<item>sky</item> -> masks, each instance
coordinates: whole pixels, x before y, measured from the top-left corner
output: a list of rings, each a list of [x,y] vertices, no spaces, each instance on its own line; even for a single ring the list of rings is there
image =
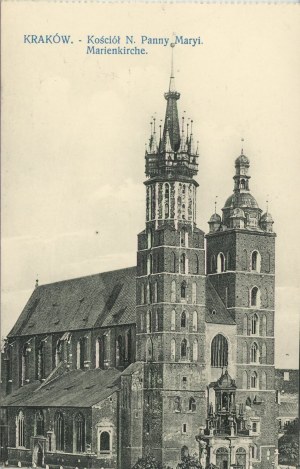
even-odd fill
[[[150,120],[153,115],[158,121],[164,118],[165,104],[163,93],[167,91],[170,71],[170,47],[161,45],[141,44],[142,38],[169,38],[169,44],[177,36],[201,39],[202,44],[197,46],[177,44],[174,51],[175,86],[181,94],[178,112],[194,120],[194,138],[199,141],[198,206],[197,225],[205,231],[217,197],[219,213],[233,189],[234,159],[240,154],[242,137],[245,154],[250,158],[251,191],[264,211],[268,200],[276,234],[276,367],[297,368],[299,327],[300,263],[297,249],[299,233],[299,193],[300,105],[299,8],[295,5],[243,5],[125,4],[22,2],[5,2],[2,6],[2,253],[1,275],[2,337],[7,335],[34,288],[36,277],[43,284],[134,265],[136,261],[137,233],[143,230],[145,222],[144,153],[150,134]],[[87,55],[87,36],[101,37],[134,35],[137,47],[146,47],[146,55]],[[52,35],[57,34],[71,35],[73,44],[24,44],[24,35]]]

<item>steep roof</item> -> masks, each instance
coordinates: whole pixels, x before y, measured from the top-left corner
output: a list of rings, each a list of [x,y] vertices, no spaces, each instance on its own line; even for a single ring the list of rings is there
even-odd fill
[[[121,372],[114,368],[106,370],[94,369],[86,371],[76,370],[68,372],[42,386],[40,381],[36,381],[20,388],[16,391],[2,399],[1,406],[42,407],[90,407],[100,402],[104,399],[108,397],[114,392],[119,389],[119,379]]]
[[[205,319],[207,323],[234,325],[236,324],[233,318],[230,313],[225,306],[222,300],[208,277],[207,276],[206,283],[206,315]]]
[[[128,324],[135,323],[136,285],[135,279],[136,275],[136,267],[127,268],[58,282],[39,286],[33,292],[15,325],[11,331],[8,337],[24,335],[29,335],[76,330],[89,329],[95,327],[106,327],[121,324]]]
[[[298,415],[298,402],[281,402],[281,403],[278,407],[278,416],[281,417],[291,417],[296,418]]]

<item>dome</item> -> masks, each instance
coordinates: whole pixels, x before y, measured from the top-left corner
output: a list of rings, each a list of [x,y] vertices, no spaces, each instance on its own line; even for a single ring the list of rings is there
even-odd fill
[[[246,192],[244,193],[235,193],[230,196],[226,201],[225,204],[224,209],[241,207],[258,209],[259,208],[257,203],[255,199],[250,193]]]
[[[263,222],[268,222],[273,223],[273,219],[271,214],[269,212],[265,212],[267,213],[264,213],[261,217],[260,221]]]
[[[235,160],[235,166],[242,165],[249,165],[250,163],[250,161],[246,155],[242,154]]]
[[[215,213],[210,217],[209,223],[221,223],[221,216],[219,214]]]
[[[235,208],[233,211],[232,215],[231,213],[231,218],[245,218],[245,214],[243,210],[239,208]]]

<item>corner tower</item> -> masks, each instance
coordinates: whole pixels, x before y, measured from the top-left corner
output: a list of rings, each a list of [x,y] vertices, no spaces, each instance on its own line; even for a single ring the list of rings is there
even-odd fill
[[[144,452],[150,451],[158,460],[175,467],[181,458],[182,451],[189,450],[191,454],[199,448],[195,436],[199,430],[199,424],[205,424],[206,407],[205,400],[205,383],[203,378],[205,341],[205,272],[204,233],[196,227],[196,192],[198,184],[194,178],[198,171],[198,152],[194,147],[192,123],[179,122],[177,103],[181,94],[175,90],[174,75],[172,70],[168,92],[164,95],[167,102],[164,124],[157,136],[157,130],[153,121],[149,145],[145,153],[146,167],[146,228],[138,236],[137,271],[137,304],[136,308],[137,336],[137,360],[144,362],[143,404],[143,428],[142,435]]]
[[[247,409],[246,424],[251,436],[249,460],[253,467],[267,467],[268,461],[274,461],[274,452],[276,445],[274,363],[274,299],[275,277],[275,236],[272,217],[268,212],[263,214],[250,190],[250,161],[242,152],[235,162],[234,189],[233,193],[225,202],[222,219],[216,212],[209,221],[210,231],[207,237],[207,275],[214,286],[237,325],[235,365],[231,367],[237,388],[236,395],[236,408]]]

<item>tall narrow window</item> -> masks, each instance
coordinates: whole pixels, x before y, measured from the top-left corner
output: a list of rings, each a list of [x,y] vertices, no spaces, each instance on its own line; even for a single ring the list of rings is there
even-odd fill
[[[186,313],[184,310],[181,315],[181,327],[184,328],[187,326],[187,320]]]
[[[152,229],[149,229],[147,234],[148,248],[151,248],[153,243],[153,234]]]
[[[255,371],[251,373],[251,388],[256,389],[258,387],[258,383],[257,374]]]
[[[116,367],[123,366],[123,340],[121,335],[119,335],[116,341]]]
[[[104,362],[103,345],[103,341],[101,337],[98,337],[96,341],[96,368],[104,368]]]
[[[153,358],[153,344],[151,338],[148,338],[146,344],[146,359],[147,361],[151,361]]]
[[[156,281],[154,282],[153,291],[153,302],[156,303],[157,303],[158,299],[158,282]]]
[[[22,411],[19,411],[18,415],[17,416],[16,437],[16,446],[19,447],[25,447],[25,430],[24,415]]]
[[[100,452],[101,454],[105,454],[110,453],[111,449],[110,450],[111,446],[110,436],[109,432],[105,431],[102,431],[100,435]]]
[[[174,303],[176,302],[176,284],[175,280],[172,280],[171,285],[171,302]]]
[[[176,328],[176,314],[175,310],[172,310],[171,313],[171,329],[173,332]]]
[[[257,335],[258,333],[259,320],[257,314],[255,314],[252,316],[251,323],[251,334],[253,335]]]
[[[198,316],[197,311],[194,311],[193,314],[193,326],[192,328],[194,332],[196,332],[198,328]]]
[[[172,252],[170,256],[170,272],[175,273],[176,271],[176,256],[174,252]]]
[[[87,338],[85,337],[81,337],[77,343],[77,369],[84,369],[85,365],[85,362],[87,358]]]
[[[36,368],[37,366],[36,373],[36,378],[39,380],[41,380],[45,378],[45,343],[43,340],[38,347],[37,352],[37,357]]]
[[[56,449],[58,451],[63,451],[64,449],[64,419],[62,413],[61,414],[60,412],[55,415],[54,428],[55,433]]]
[[[192,285],[192,303],[195,304],[197,303],[197,287],[196,282],[193,282]]]
[[[211,366],[214,367],[224,367],[228,365],[228,344],[227,340],[223,335],[219,334],[214,337],[214,338],[211,345]]]
[[[85,452],[85,420],[82,414],[78,413],[75,417],[74,422],[74,433],[75,451],[78,452]]]
[[[185,274],[186,272],[186,255],[183,253],[180,258],[180,273]]]
[[[192,397],[190,397],[189,402],[189,411],[194,412],[196,411],[196,402],[194,398]]]
[[[220,273],[225,271],[225,257],[223,253],[219,253],[217,257],[217,272]]]
[[[245,248],[243,251],[243,270],[248,270],[248,256],[247,251]]]
[[[44,436],[44,416],[42,411],[40,410],[41,411],[37,411],[35,415],[35,435],[42,436]]]
[[[266,364],[267,362],[267,348],[265,343],[263,342],[261,346],[261,362],[262,364]]]
[[[186,359],[187,357],[187,340],[185,339],[183,339],[181,343],[181,358]]]
[[[262,336],[266,336],[267,334],[267,319],[266,315],[263,315],[261,319],[261,334]]]
[[[247,371],[243,371],[242,387],[243,389],[247,389],[248,387],[248,376]]]
[[[181,297],[182,299],[186,299],[186,291],[187,285],[185,281],[184,280],[181,284]]]
[[[195,274],[199,274],[199,258],[197,254],[195,254],[194,259],[194,272]]]
[[[169,218],[170,216],[170,187],[168,183],[165,183],[164,187],[165,191],[165,218]]]
[[[270,253],[267,253],[266,258],[266,272],[270,272],[271,262],[271,257]]]
[[[251,270],[256,272],[260,272],[261,268],[261,257],[259,252],[255,250],[255,251],[252,252],[251,257]]]
[[[171,339],[171,361],[175,361],[176,347],[176,343],[175,339]]]
[[[193,343],[192,355],[192,359],[195,363],[198,359],[198,342],[196,338]]]
[[[250,305],[253,307],[259,307],[260,305],[260,292],[258,288],[256,286],[252,288],[250,298]]]
[[[150,333],[152,330],[152,316],[151,311],[147,311],[146,320],[146,327],[147,333]]]
[[[250,350],[250,357],[251,363],[257,363],[259,360],[259,354],[258,345],[255,343],[253,343]]]
[[[141,298],[140,304],[144,304],[145,302],[145,293],[144,284],[143,284],[140,286]]]
[[[152,254],[149,254],[147,260],[147,275],[152,274],[153,270],[153,261]]]
[[[131,364],[133,360],[133,352],[132,335],[131,328],[127,333],[127,356],[128,364]]]
[[[246,314],[245,313],[243,320],[243,333],[244,335],[248,335],[248,318]]]
[[[266,372],[263,371],[261,375],[261,388],[262,390],[266,390],[267,388],[267,376]]]
[[[248,349],[247,344],[245,341],[243,344],[243,363],[248,363]]]
[[[21,385],[23,385],[28,382],[29,382],[29,354],[31,349],[30,348],[29,344],[25,344],[22,351],[21,362]]]

